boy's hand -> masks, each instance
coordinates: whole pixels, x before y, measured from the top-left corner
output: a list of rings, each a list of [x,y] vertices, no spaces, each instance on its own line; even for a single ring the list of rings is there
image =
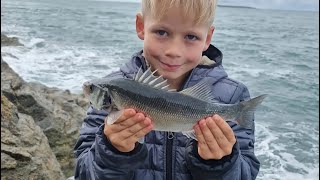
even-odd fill
[[[151,131],[153,127],[150,119],[143,114],[142,113],[138,113],[133,109],[125,109],[122,114],[117,121],[113,124],[109,125],[105,122],[104,133],[109,140],[115,148],[122,152],[128,152],[132,151],[135,147],[135,143],[141,138]]]
[[[232,129],[227,122],[218,115],[216,115],[200,120],[194,127],[195,133],[198,140],[198,153],[202,159],[206,160],[213,159],[218,160],[227,155],[231,154],[234,145],[236,140],[234,133]]]

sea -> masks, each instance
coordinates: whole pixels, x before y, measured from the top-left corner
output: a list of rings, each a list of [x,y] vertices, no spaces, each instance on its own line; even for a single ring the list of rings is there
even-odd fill
[[[268,96],[256,111],[255,116],[256,127],[255,152],[261,164],[257,180],[319,180],[319,12],[273,10],[219,6],[217,10],[214,24],[215,28],[212,43],[223,52],[223,65],[229,76],[245,84],[248,88],[252,97],[262,94],[268,94]],[[10,37],[17,37],[24,46],[10,47],[1,47],[1,53],[5,61],[24,79],[29,82],[39,82],[51,87],[56,87],[80,94],[82,83],[88,80],[102,77],[118,68],[131,58],[134,53],[142,49],[143,42],[138,38],[135,32],[135,14],[140,11],[140,3],[135,3],[94,0],[1,0],[1,32]]]

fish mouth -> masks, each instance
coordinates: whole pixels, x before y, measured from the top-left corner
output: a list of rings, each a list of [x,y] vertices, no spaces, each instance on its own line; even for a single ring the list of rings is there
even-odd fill
[[[91,83],[87,81],[83,83],[82,88],[84,94],[87,98],[89,96],[92,90],[92,88],[93,88]]]

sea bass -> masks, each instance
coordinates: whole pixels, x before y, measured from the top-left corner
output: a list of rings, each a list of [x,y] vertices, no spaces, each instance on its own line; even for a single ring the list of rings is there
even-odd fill
[[[149,69],[143,73],[141,67],[133,79],[120,78],[111,80],[99,79],[89,82],[84,83],[83,89],[85,94],[88,96],[93,107],[100,109],[109,108],[110,113],[107,119],[107,124],[112,124],[120,115],[121,110],[128,108],[132,108],[147,115],[152,121],[155,130],[162,131],[181,132],[188,133],[192,132],[192,128],[195,123],[201,119],[218,114],[224,119],[230,121],[234,121],[244,128],[251,129],[253,124],[252,120],[252,116],[256,106],[262,102],[266,95],[261,95],[248,101],[243,101],[236,104],[223,104],[214,99],[211,90],[210,80],[205,79],[193,86],[178,92],[178,91],[169,88],[167,81],[161,76],[155,76],[155,71],[153,72]]]

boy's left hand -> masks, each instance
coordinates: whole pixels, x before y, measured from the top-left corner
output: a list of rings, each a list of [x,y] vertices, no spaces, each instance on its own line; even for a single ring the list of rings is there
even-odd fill
[[[198,153],[202,159],[206,160],[213,159],[218,160],[222,158],[227,155],[231,154],[233,147],[236,142],[236,138],[232,129],[225,120],[218,115],[214,115],[214,116],[206,118],[207,119],[202,119],[194,126],[195,134],[198,140]]]

